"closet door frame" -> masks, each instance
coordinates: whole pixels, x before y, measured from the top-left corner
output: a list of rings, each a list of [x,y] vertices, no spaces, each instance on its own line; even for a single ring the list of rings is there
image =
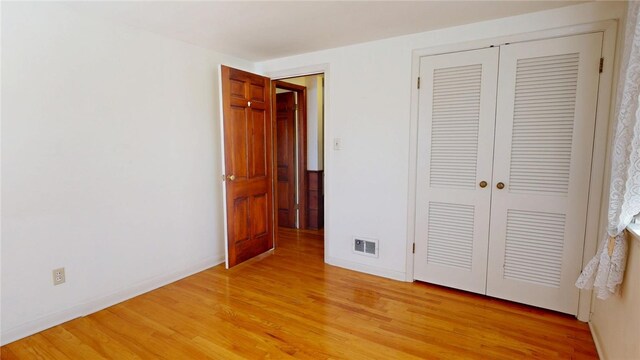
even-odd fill
[[[413,252],[416,236],[415,230],[416,222],[416,189],[418,134],[418,116],[419,94],[417,84],[420,71],[420,57],[479,49],[510,43],[545,39],[597,32],[603,32],[602,55],[604,59],[603,70],[600,76],[600,83],[598,91],[598,103],[596,114],[595,134],[591,167],[586,232],[582,261],[582,267],[595,255],[600,235],[606,227],[605,219],[599,215],[606,212],[607,201],[601,201],[603,192],[610,185],[604,177],[605,171],[609,164],[609,150],[612,139],[613,116],[614,108],[611,104],[614,67],[616,62],[614,58],[616,43],[618,20],[607,20],[597,22],[559,28],[478,40],[469,42],[413,50],[412,55],[410,140],[408,208],[406,255],[406,282],[414,282],[414,256]],[[591,291],[580,290],[577,318],[582,321],[588,321],[590,316],[591,300]]]

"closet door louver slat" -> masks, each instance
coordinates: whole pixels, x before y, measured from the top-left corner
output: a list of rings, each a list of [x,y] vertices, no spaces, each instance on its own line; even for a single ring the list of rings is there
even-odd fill
[[[562,116],[562,114],[574,114],[577,86],[579,53],[540,57],[530,59],[517,60],[513,125],[511,149],[512,154],[526,154],[538,161],[521,164],[518,157],[511,157],[509,190],[513,192],[518,191],[544,193],[554,193],[560,195],[566,195],[568,191],[574,116]],[[539,122],[536,116],[536,111],[552,109],[556,115],[556,118],[545,117],[543,122]],[[565,91],[549,91],[559,85]],[[557,79],[553,84],[549,84],[549,79]],[[560,68],[559,63],[565,65]]]
[[[508,210],[504,273],[505,278],[525,281],[552,287],[559,287],[562,263],[563,239],[564,235],[565,215],[513,210]]]
[[[456,267],[470,271],[472,266],[473,233],[474,217],[474,207],[467,205],[459,205],[431,202],[429,205],[429,215],[428,240],[427,259],[428,263]],[[456,236],[452,238],[450,228],[456,228]]]
[[[476,175],[479,113],[480,109],[480,86],[482,70],[482,64],[466,65],[433,70],[433,109],[431,133],[431,170],[430,187],[461,187],[475,189]],[[448,162],[459,158],[468,159],[467,163],[456,166],[450,166]],[[457,117],[461,109],[468,111],[468,116],[461,118]],[[446,91],[450,86],[459,89],[455,92]],[[465,76],[451,76],[459,73]],[[450,119],[457,118],[457,122]]]

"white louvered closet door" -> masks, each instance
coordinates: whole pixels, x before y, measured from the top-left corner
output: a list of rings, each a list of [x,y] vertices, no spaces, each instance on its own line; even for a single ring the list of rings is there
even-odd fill
[[[579,289],[572,285],[580,272],[583,250],[598,88],[602,38],[601,33],[595,33],[568,37],[501,46],[497,108],[487,290],[488,295],[573,314],[577,314]],[[498,182],[504,183],[503,190],[496,187]]]
[[[480,293],[485,292],[491,187],[491,174],[496,96],[498,48],[479,50],[425,57],[421,59],[420,66],[421,87],[419,91],[418,150],[417,162],[416,239],[414,262],[414,279]],[[483,188],[478,184],[484,180],[489,184]]]

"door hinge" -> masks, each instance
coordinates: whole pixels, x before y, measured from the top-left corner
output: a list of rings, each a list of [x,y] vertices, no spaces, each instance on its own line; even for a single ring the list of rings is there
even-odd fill
[[[600,58],[599,69],[599,73],[602,73],[603,71],[604,58]]]
[[[299,210],[299,204],[295,204],[295,209],[298,210]]]
[[[416,254],[415,253],[415,243],[413,243],[412,249],[412,253]]]
[[[222,174],[221,176],[222,178],[223,183],[226,179],[226,178],[225,174]]]
[[[420,89],[420,77],[418,77],[417,80],[417,89]]]

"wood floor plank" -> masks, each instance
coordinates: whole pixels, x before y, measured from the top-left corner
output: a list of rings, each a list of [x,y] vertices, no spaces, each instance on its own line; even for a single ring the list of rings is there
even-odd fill
[[[16,359],[70,359],[70,357],[64,354],[52,344],[40,333],[10,344],[13,346],[3,346],[1,349],[1,359],[5,360]]]
[[[419,282],[405,283],[355,272],[323,264],[323,232],[280,229],[277,248],[270,254],[228,270],[220,265],[85,317],[68,322],[0,348],[1,359],[207,359],[260,359],[264,358],[333,359],[598,359],[588,326],[572,317],[536,308]]]

